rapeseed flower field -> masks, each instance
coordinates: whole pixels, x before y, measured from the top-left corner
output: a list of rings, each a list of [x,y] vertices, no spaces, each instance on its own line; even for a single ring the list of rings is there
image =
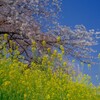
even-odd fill
[[[65,72],[64,73],[63,67],[57,67],[53,72],[53,67],[51,67],[52,63],[50,63],[46,57],[45,55],[43,58],[42,64],[37,64],[33,62],[31,63],[31,67],[29,68],[28,69],[27,64],[22,63],[15,59],[8,58],[4,58],[0,59],[0,100],[99,100],[100,98],[100,94],[97,94],[98,90],[100,90],[98,86],[98,88],[92,85],[94,84],[91,83],[87,83],[87,85],[85,81],[89,78],[85,75],[84,74],[80,81],[77,80],[77,76],[75,81],[73,81],[73,79],[71,75]],[[66,64],[64,61],[63,66],[67,65]]]
[[[54,50],[51,54],[51,49],[49,48],[47,49],[48,55],[45,54],[41,57],[37,57],[37,62],[36,62],[33,60],[30,64],[30,66],[26,63],[19,61],[18,57],[17,59],[17,54],[19,54],[18,50],[15,50],[14,53],[13,58],[10,54],[8,57],[1,54],[0,55],[0,100],[100,100],[100,88],[99,86],[97,87],[92,84],[89,80],[91,78],[87,75],[82,75],[84,74],[80,73],[77,75],[72,66],[69,66],[67,62],[63,60],[64,49],[63,46],[60,47],[62,51],[60,54],[57,50]],[[3,54],[6,55],[10,52],[11,54],[12,50],[13,49],[8,50],[5,48],[4,47]],[[36,49],[36,44],[34,40],[32,50],[34,55]],[[43,41],[43,46],[45,46],[45,41]],[[13,43],[11,40],[11,44],[13,45]],[[20,56],[20,57],[24,59],[24,58]]]

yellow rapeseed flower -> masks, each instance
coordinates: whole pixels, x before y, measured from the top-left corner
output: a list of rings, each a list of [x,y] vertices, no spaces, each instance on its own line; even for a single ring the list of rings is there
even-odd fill
[[[66,52],[63,50],[62,53],[63,54]]]
[[[36,46],[36,42],[34,40],[32,43],[33,46]]]
[[[30,73],[30,69],[26,69],[28,70],[25,70],[25,74],[29,74]]]
[[[76,62],[74,61],[76,60],[72,60],[72,63]]]
[[[43,61],[47,61],[48,60],[48,56],[46,55],[43,56]]]
[[[10,47],[9,52],[12,53],[12,49]]]
[[[42,43],[43,46],[46,46],[46,41],[43,40]]]
[[[68,93],[67,96],[69,98],[72,96]]]
[[[24,96],[24,100],[26,100],[27,94],[25,92]]]
[[[32,51],[35,52],[36,51],[36,47],[32,47]]]
[[[54,57],[58,56],[57,55],[57,50],[54,50],[53,54],[51,55]]]
[[[57,42],[60,42],[61,39],[59,35],[57,38]]]
[[[12,48],[13,42],[12,40],[9,40],[10,45]]]
[[[47,100],[50,99],[50,95],[48,94],[46,97]]]
[[[5,86],[8,86],[12,83],[10,81],[6,81],[2,84]]]
[[[4,34],[4,40],[7,40],[8,34]]]
[[[13,70],[9,72],[9,76],[13,76],[15,73],[15,71]]]
[[[54,50],[54,54],[58,53],[57,52],[57,50]]]
[[[65,62],[63,62],[63,66],[66,66],[68,64]]]
[[[0,70],[0,74],[3,74],[4,72],[4,70]]]
[[[88,64],[88,67],[91,67],[91,64]]]
[[[51,49],[52,48],[47,48],[48,53],[50,53]]]
[[[61,58],[58,60],[62,61],[64,59]]]
[[[49,60],[47,63],[50,67],[51,63]]]
[[[64,51],[64,49],[63,45],[60,45],[61,52],[62,51]]]
[[[62,54],[60,53],[59,52],[57,56],[59,60],[61,57],[62,59]]]

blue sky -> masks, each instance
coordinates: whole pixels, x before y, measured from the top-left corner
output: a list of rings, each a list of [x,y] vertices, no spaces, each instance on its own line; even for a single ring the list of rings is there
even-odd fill
[[[61,24],[70,26],[71,27],[75,27],[73,26],[83,24],[85,27],[86,25],[87,30],[91,29],[95,29],[97,31],[99,30],[100,32],[100,0],[61,0],[63,1],[62,4],[61,21],[60,19]],[[90,75],[92,79],[92,81],[96,86],[100,81],[100,65],[95,65],[93,66],[92,66],[91,70],[92,71],[88,70],[87,66],[84,66],[84,71],[83,69],[84,73],[85,73]],[[93,49],[98,51],[97,52],[97,53],[91,55],[97,56],[97,55],[100,51],[100,39],[98,40],[99,44],[98,46],[94,46]],[[96,76],[97,74],[99,78],[97,81]]]

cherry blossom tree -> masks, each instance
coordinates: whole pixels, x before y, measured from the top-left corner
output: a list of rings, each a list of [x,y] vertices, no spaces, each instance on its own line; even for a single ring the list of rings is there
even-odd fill
[[[91,47],[92,46],[97,44],[97,41],[96,43],[95,39],[97,35],[95,34],[100,32],[95,32],[93,29],[88,31],[89,30],[86,30],[85,26],[81,25],[76,25],[74,29],[71,29],[71,28],[67,26],[63,26],[59,24],[59,13],[61,10],[61,0],[0,0],[0,35],[2,38],[4,34],[7,34],[8,36],[6,43],[7,44],[7,48],[10,48],[10,40],[11,40],[16,43],[20,52],[20,56],[21,55],[24,53],[29,58],[28,61],[31,61],[32,57],[31,51],[32,43],[33,42],[35,41],[37,46],[37,49],[40,54],[44,52],[44,48],[52,48],[50,49],[52,50],[55,48],[60,50],[60,46],[63,46],[64,48],[64,55],[72,57],[82,62],[86,63],[90,63],[93,61],[91,61],[93,57],[89,54],[92,52],[94,52]],[[43,40],[46,44],[46,46],[44,47],[42,44]]]

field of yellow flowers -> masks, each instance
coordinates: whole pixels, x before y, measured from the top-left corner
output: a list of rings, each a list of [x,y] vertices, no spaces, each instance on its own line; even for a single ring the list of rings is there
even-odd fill
[[[100,95],[97,94],[99,88],[97,88],[90,83],[91,84],[86,84],[85,81],[87,77],[84,75],[82,78],[82,82],[75,81],[75,82],[72,81],[72,77],[69,75],[63,72],[63,68],[58,68],[54,71],[52,71],[52,68],[48,66],[49,67],[45,66],[44,62],[44,60],[42,64],[37,64],[33,62],[32,62],[31,66],[32,66],[31,68],[27,68],[27,64],[24,64],[16,60],[17,59],[3,58],[5,59],[0,59],[0,100],[98,100],[100,99]]]
[[[90,78],[86,75],[82,75],[81,73],[77,76],[75,76],[75,73],[71,66],[68,67],[66,62],[63,62],[62,60],[62,56],[64,52],[63,48],[61,45],[62,53],[57,53],[57,50],[54,50],[53,54],[49,56],[45,55],[41,56],[43,57],[41,58],[36,59],[41,62],[39,63],[35,63],[37,62],[32,61],[30,67],[27,66],[29,65],[22,62],[20,62],[16,57],[16,56],[12,58],[13,57],[7,57],[9,58],[0,55],[0,100],[100,100],[100,87],[95,87],[88,79]],[[59,61],[61,66],[59,66],[56,64],[56,60],[57,62]],[[33,46],[32,51],[33,49],[33,53],[36,49]],[[47,51],[50,52],[50,50],[48,47]],[[6,52],[4,52],[5,54],[6,56]],[[8,50],[3,50],[6,51]]]

